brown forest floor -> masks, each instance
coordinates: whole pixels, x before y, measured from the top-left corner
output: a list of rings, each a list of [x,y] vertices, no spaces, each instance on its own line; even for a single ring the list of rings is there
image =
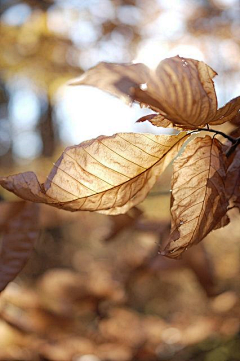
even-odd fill
[[[184,361],[240,361],[240,304],[239,300],[240,286],[240,224],[238,211],[231,210],[231,224],[220,230],[212,232],[203,243],[188,250],[182,261],[169,260],[157,255],[159,239],[163,239],[168,232],[169,206],[169,196],[154,196],[147,199],[140,207],[144,215],[137,211],[130,216],[108,217],[102,215],[89,213],[71,214],[65,218],[65,213],[55,210],[49,214],[50,207],[42,207],[42,229],[40,238],[31,259],[16,281],[9,285],[0,298],[0,360],[41,361],[153,361],[161,360]]]

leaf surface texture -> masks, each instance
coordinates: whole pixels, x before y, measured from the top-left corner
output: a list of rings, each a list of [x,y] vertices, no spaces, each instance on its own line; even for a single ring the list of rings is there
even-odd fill
[[[189,143],[181,157],[177,158],[174,164],[174,171],[172,181],[172,196],[171,207],[172,221],[170,237],[161,249],[162,253],[172,258],[177,258],[190,246],[199,242],[212,230],[228,224],[229,220],[226,215],[228,204],[228,199],[225,188],[226,172],[225,164],[226,160],[223,152],[221,143],[216,139],[207,136],[204,138],[196,138]]]
[[[73,85],[88,85],[97,87],[123,99],[128,103],[136,101],[142,105],[150,108],[159,114],[153,118],[150,114],[139,121],[148,120],[155,126],[165,127],[174,126],[187,129],[192,129],[205,126],[207,124],[221,124],[234,118],[238,112],[240,107],[240,97],[234,99],[227,103],[224,107],[217,109],[217,99],[213,79],[217,73],[209,66],[203,62],[192,59],[176,56],[174,57],[165,59],[160,62],[156,70],[151,70],[143,64],[121,64],[101,63],[87,71],[82,77],[72,82]]]
[[[183,132],[176,135],[163,135],[120,133],[109,137],[103,136],[97,138],[66,149],[53,167],[44,184],[39,183],[35,174],[31,172],[22,173],[12,176],[0,178],[0,184],[20,197],[35,202],[46,203],[70,211],[85,210],[113,214],[123,213],[143,200],[156,181],[159,176],[178,153],[182,145],[189,135]]]

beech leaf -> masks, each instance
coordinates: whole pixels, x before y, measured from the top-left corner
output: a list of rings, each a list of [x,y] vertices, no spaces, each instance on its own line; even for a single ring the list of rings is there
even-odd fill
[[[240,126],[240,111],[238,111],[235,117],[231,119],[231,123],[238,127]]]
[[[173,125],[176,130],[177,126],[174,126],[173,123],[166,118],[162,115],[158,114],[150,114],[145,116],[144,116],[137,120],[136,123],[140,123],[142,122],[149,121],[152,125],[156,126],[160,126],[166,128],[173,128]],[[181,130],[182,130],[182,128],[178,128]]]
[[[1,227],[2,233],[0,256],[0,292],[6,287],[9,282],[13,280],[22,269],[30,257],[34,244],[38,237],[39,232],[38,229],[38,212],[39,208],[37,204],[25,202],[13,202],[12,204],[8,204],[8,216],[3,226]]]
[[[86,85],[93,86],[110,93],[118,97],[123,99],[127,103],[132,103],[131,94],[131,88],[138,87],[142,84],[146,83],[147,79],[148,79],[150,70],[143,64],[124,64],[108,63],[102,62],[97,65],[89,70],[85,73],[79,78],[73,80],[69,85]]]
[[[176,135],[162,135],[121,133],[110,136],[101,136],[95,139],[84,142],[76,146],[68,147],[54,165],[44,184],[39,183],[35,174],[30,172],[0,178],[0,185],[24,199],[34,202],[46,203],[70,211],[84,210],[112,214],[124,213],[129,209],[142,201],[155,183],[158,177],[178,153],[182,145],[189,136],[184,131]]]
[[[211,118],[216,114],[217,106],[217,100],[212,78],[217,74],[214,70],[204,63],[193,59],[183,58],[177,56],[175,57],[166,59],[161,61],[155,72],[155,76],[147,83],[147,88],[146,93],[149,92],[153,98],[157,100],[158,104],[154,104],[159,111],[165,118],[170,120],[174,124],[189,128],[202,126],[207,123],[207,119]],[[136,89],[135,93],[138,101],[144,101],[144,91]],[[163,126],[161,120],[159,119],[159,126]],[[158,124],[155,120],[154,126]]]
[[[218,109],[217,113],[211,121],[209,121],[209,124],[213,125],[217,125],[222,124],[228,121],[236,121],[238,117],[239,119],[240,100],[240,96],[238,96],[230,101],[223,107]]]
[[[75,85],[88,85],[97,87],[123,99],[129,103],[133,101],[139,102],[142,105],[150,108],[158,113],[155,117],[151,115],[144,117],[139,121],[149,120],[153,125],[163,127],[176,126],[181,128],[192,129],[205,126],[207,124],[221,124],[235,117],[240,107],[240,97],[234,99],[218,110],[217,109],[217,99],[214,84],[212,80],[217,73],[210,67],[202,61],[176,56],[174,57],[165,59],[160,62],[156,70],[151,70],[142,64],[121,64],[101,63],[87,71],[80,79],[77,79],[70,84]]]
[[[226,158],[221,144],[217,139],[207,136],[204,138],[197,137],[188,144],[183,154],[174,162],[174,171],[172,179],[172,197],[171,208],[172,220],[170,237],[167,241],[161,248],[161,254],[165,255],[171,258],[178,258],[188,247],[201,241],[212,230],[224,226],[230,222],[226,214],[228,205],[228,199],[225,188],[226,172]]]

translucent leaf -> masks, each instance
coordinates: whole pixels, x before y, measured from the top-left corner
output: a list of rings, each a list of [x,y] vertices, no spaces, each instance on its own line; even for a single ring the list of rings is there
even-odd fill
[[[228,102],[225,106],[217,110],[217,112],[213,119],[209,122],[209,124],[216,125],[222,124],[228,121],[233,121],[237,122],[237,118],[239,119],[240,100],[240,96],[238,97],[237,97]]]
[[[97,65],[89,70],[79,78],[72,81],[69,85],[87,85],[96,87],[110,93],[123,99],[128,103],[132,103],[131,94],[131,88],[138,87],[142,84],[146,83],[149,76],[149,69],[143,64],[122,64],[106,63],[102,62]]]
[[[35,202],[46,203],[70,211],[84,210],[91,211],[96,211],[108,214],[114,214],[123,213],[143,200],[156,181],[159,175],[164,171],[166,167],[178,153],[182,145],[189,135],[184,132],[175,135],[163,135],[120,133],[109,137],[101,136],[97,138],[66,149],[56,163],[44,184],[39,184],[36,175],[30,171],[12,176],[0,178],[0,185],[22,198]]]
[[[204,138],[196,138],[189,143],[181,157],[176,160],[174,164],[174,171],[172,181],[172,199],[171,210],[172,218],[171,233],[169,238],[162,248],[162,254],[166,255],[172,258],[177,258],[190,246],[199,242],[212,230],[228,224],[229,220],[226,215],[228,204],[228,199],[225,188],[226,172],[225,165],[226,160],[223,152],[221,143],[216,139],[207,136]]]
[[[181,128],[192,129],[205,126],[207,124],[221,124],[235,117],[240,107],[240,101],[239,97],[232,100],[223,107],[217,110],[217,99],[214,84],[212,80],[217,73],[213,69],[203,62],[192,59],[175,56],[175,57],[164,59],[160,63],[155,71],[148,69],[144,64],[121,64],[101,63],[87,71],[81,78],[74,81],[70,84],[77,85],[88,85],[97,87],[112,94],[122,98],[129,103],[136,101],[142,105],[150,108],[160,114],[156,116],[149,115],[143,118],[139,121],[149,120],[153,125],[163,127],[176,126]]]
[[[215,115],[217,108],[217,100],[212,79],[216,74],[209,66],[202,62],[191,59],[183,58],[178,56],[161,61],[154,74],[147,83],[147,91],[136,89],[135,93],[137,101],[144,102],[145,93],[151,94],[151,97],[157,101],[157,103],[149,101],[149,105],[158,108],[160,114],[164,115],[165,118],[170,120],[174,124],[192,128],[193,126],[198,127],[206,124],[208,119],[210,119]],[[157,124],[156,119],[154,125],[162,126],[161,118]]]

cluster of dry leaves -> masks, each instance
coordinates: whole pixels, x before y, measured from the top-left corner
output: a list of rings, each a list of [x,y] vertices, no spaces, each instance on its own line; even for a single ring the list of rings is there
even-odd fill
[[[216,72],[203,62],[176,56],[162,61],[154,72],[142,64],[115,64],[101,63],[84,74],[82,78],[72,83],[76,85],[88,85],[97,87],[123,99],[128,103],[135,101],[156,112],[138,120],[143,121],[149,120],[155,126],[172,128],[178,130],[178,134],[166,135],[119,133],[109,137],[102,136],[65,149],[61,156],[54,165],[45,182],[41,184],[33,171],[0,178],[0,185],[29,203],[21,203],[22,210],[11,210],[9,214],[10,219],[3,240],[1,270],[6,277],[2,282],[2,290],[22,266],[31,248],[35,236],[34,221],[37,210],[36,203],[43,203],[69,211],[93,211],[115,215],[126,212],[143,200],[167,166],[180,152],[183,145],[187,144],[182,154],[175,160],[172,179],[171,218],[171,227],[170,236],[161,246],[160,253],[171,258],[177,258],[189,247],[201,241],[210,231],[224,226],[230,222],[227,213],[231,206],[240,207],[240,159],[239,138],[209,129],[209,125],[219,125],[231,121],[239,126],[240,97],[234,98],[219,110],[213,80]],[[208,131],[215,136],[196,137],[193,133],[202,130]],[[13,241],[12,234],[16,232],[19,223],[25,224],[18,238]],[[217,133],[227,137],[227,143],[223,144],[216,137]]]

